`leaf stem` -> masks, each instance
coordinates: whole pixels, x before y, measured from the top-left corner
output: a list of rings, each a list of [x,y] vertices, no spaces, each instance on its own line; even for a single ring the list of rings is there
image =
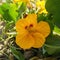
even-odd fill
[[[60,48],[60,46],[54,46],[46,44],[43,45],[50,48]]]

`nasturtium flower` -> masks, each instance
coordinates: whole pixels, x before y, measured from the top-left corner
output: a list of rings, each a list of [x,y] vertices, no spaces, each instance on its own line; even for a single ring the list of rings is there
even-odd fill
[[[39,48],[43,46],[46,40],[46,38],[50,33],[50,27],[48,23],[44,21],[37,22],[37,15],[35,14],[27,14],[29,15],[25,18],[21,19],[16,22],[16,29],[17,33],[16,38],[16,44],[22,48],[24,49],[28,49],[32,47],[37,48]]]
[[[37,0],[36,5],[38,9],[39,6],[40,10],[39,12],[40,14],[43,13],[48,13],[46,10],[45,6],[45,2],[47,1],[43,0],[39,1],[41,0]]]

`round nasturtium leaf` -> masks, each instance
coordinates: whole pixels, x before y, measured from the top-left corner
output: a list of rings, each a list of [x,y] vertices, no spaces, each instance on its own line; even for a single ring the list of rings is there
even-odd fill
[[[47,9],[48,13],[52,14],[53,18],[53,21],[55,24],[56,25],[59,27],[60,27],[60,0],[47,0],[46,3],[45,8],[46,6],[46,11]]]

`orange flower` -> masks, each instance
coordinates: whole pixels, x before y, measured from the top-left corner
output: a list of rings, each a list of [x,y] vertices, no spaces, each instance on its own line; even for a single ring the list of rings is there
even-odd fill
[[[17,45],[24,49],[28,49],[32,47],[37,48],[39,48],[43,46],[45,42],[45,38],[50,34],[50,27],[48,23],[44,21],[40,21],[38,24],[37,19],[37,15],[35,14],[30,14],[25,18],[21,19],[16,22],[16,32],[17,30],[16,43]]]

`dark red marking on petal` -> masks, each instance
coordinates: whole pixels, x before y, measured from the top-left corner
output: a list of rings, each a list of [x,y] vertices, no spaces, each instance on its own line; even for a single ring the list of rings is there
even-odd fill
[[[25,29],[29,28],[27,27],[29,26],[25,26]]]
[[[32,25],[31,23],[29,27],[33,27],[33,23]]]

